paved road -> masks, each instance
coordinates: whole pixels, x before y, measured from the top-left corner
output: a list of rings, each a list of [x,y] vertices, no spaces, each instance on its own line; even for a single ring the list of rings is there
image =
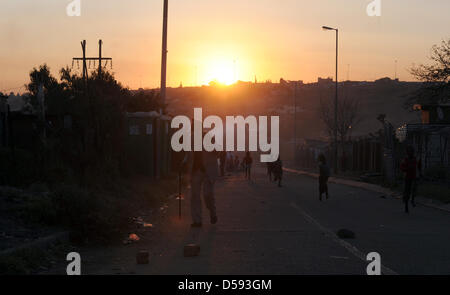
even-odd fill
[[[365,274],[368,262],[364,260],[367,253],[374,251],[381,255],[383,272],[387,274],[450,274],[450,214],[435,209],[418,206],[409,215],[403,214],[401,201],[389,197],[384,199],[377,193],[337,184],[330,184],[331,199],[325,202],[318,202],[316,179],[286,172],[283,187],[279,188],[267,179],[264,169],[260,168],[255,171],[254,180],[248,183],[239,172],[219,181],[216,186],[217,203],[219,222],[216,226],[210,225],[206,210],[204,210],[204,228],[191,230],[188,215],[180,221],[177,216],[177,201],[173,200],[162,223],[135,245],[86,250],[81,252],[83,273],[98,274],[300,274]],[[183,258],[183,246],[189,243],[201,244],[201,255],[195,258]],[[150,249],[150,265],[135,265],[135,254],[138,249]],[[341,241],[333,234],[341,228],[350,229],[356,233],[356,239]],[[183,212],[189,213],[188,202],[184,202]]]

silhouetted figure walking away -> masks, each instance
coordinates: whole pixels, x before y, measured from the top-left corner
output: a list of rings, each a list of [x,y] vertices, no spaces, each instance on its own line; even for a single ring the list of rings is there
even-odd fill
[[[273,162],[268,162],[266,163],[267,167],[267,173],[269,177],[269,181],[272,181],[273,167]]]
[[[191,177],[191,213],[193,222],[191,226],[194,227],[202,227],[202,211],[201,192],[203,189],[203,198],[206,206],[210,213],[210,221],[212,224],[216,224],[218,219],[217,220],[214,192],[214,184],[218,175],[217,154],[216,152],[205,152],[197,151],[188,153],[182,163],[187,167]]]
[[[250,154],[250,152],[246,152],[246,154],[243,160],[245,167],[244,165],[246,179],[250,180],[251,178],[251,170],[252,162],[253,162],[252,158]]]
[[[415,201],[415,197],[417,189],[417,169],[421,170],[420,169],[421,164],[414,155],[414,149],[412,146],[408,146],[406,150],[407,154],[406,158],[401,162],[400,169],[405,173],[404,190],[403,200],[405,207],[405,213],[409,213],[408,202],[411,197],[411,203],[414,208],[416,206]]]
[[[240,164],[239,156],[237,155],[235,155],[234,160],[234,170],[238,171],[239,169],[239,162]]]
[[[227,156],[225,151],[221,151],[220,153],[219,151],[220,170],[220,176],[222,176],[222,178],[225,174],[226,156]]]
[[[278,181],[278,187],[279,187],[283,186],[281,184],[283,171],[282,168],[282,162],[279,156],[277,160],[272,164],[273,166],[274,181]]]
[[[329,176],[330,176],[330,170],[328,165],[327,165],[325,156],[321,153],[318,158],[319,164],[319,200],[322,201],[322,194],[326,193],[325,194],[327,200],[329,197],[328,188],[328,184],[327,184]]]

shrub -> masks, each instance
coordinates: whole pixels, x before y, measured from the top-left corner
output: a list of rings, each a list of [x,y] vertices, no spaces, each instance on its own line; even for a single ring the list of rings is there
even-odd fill
[[[71,232],[72,236],[77,237],[78,241],[87,240],[92,240],[100,242],[106,242],[118,236],[120,230],[127,221],[126,213],[121,208],[121,200],[111,196],[106,196],[101,193],[90,192],[75,186],[63,185],[56,188],[52,193],[39,195],[33,197],[25,204],[22,210],[23,218],[29,222],[34,222],[54,226],[60,226],[68,228]]]
[[[6,185],[19,186],[27,186],[36,181],[38,174],[37,172],[38,170],[35,164],[35,160],[32,153],[24,150],[19,149],[15,149],[14,152],[10,149],[6,148],[0,148],[0,163],[2,163],[0,166],[0,184]]]

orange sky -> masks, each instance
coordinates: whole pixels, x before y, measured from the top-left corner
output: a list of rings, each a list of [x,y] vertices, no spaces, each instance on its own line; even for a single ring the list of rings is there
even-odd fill
[[[253,81],[255,76],[260,80],[299,79],[308,82],[314,81],[319,77],[334,76],[334,34],[320,30],[323,24],[340,28],[340,80],[346,80],[348,73],[351,80],[372,80],[387,76],[394,77],[396,59],[398,62],[398,77],[402,80],[412,80],[407,70],[412,64],[426,62],[432,45],[450,37],[450,0],[382,0],[382,15],[378,17],[368,17],[365,9],[370,0],[285,0],[281,1],[269,0],[169,0],[169,35],[168,86],[205,84],[214,79],[226,82],[237,79]],[[158,87],[160,79],[162,0],[81,0],[81,17],[69,17],[66,13],[66,6],[72,0],[2,0],[0,15],[0,91],[23,91],[22,85],[28,81],[28,73],[34,67],[46,62],[56,76],[61,67],[71,64],[71,57],[81,55],[80,41],[86,38],[88,45],[88,55],[98,55],[97,43],[100,38],[104,40],[104,55],[113,57],[113,70],[118,80],[130,88],[149,87]]]

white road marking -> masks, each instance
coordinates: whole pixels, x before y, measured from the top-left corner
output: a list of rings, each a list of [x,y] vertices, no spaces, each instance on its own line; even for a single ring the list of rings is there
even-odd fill
[[[319,222],[309,215],[294,203],[291,203],[291,206],[295,209],[309,222],[314,225],[327,236],[340,245],[349,251],[351,254],[365,262],[369,262],[366,259],[366,255],[354,246],[347,242],[341,239],[332,231],[322,226]],[[383,265],[381,265],[382,274],[389,275],[398,275],[398,273]]]

